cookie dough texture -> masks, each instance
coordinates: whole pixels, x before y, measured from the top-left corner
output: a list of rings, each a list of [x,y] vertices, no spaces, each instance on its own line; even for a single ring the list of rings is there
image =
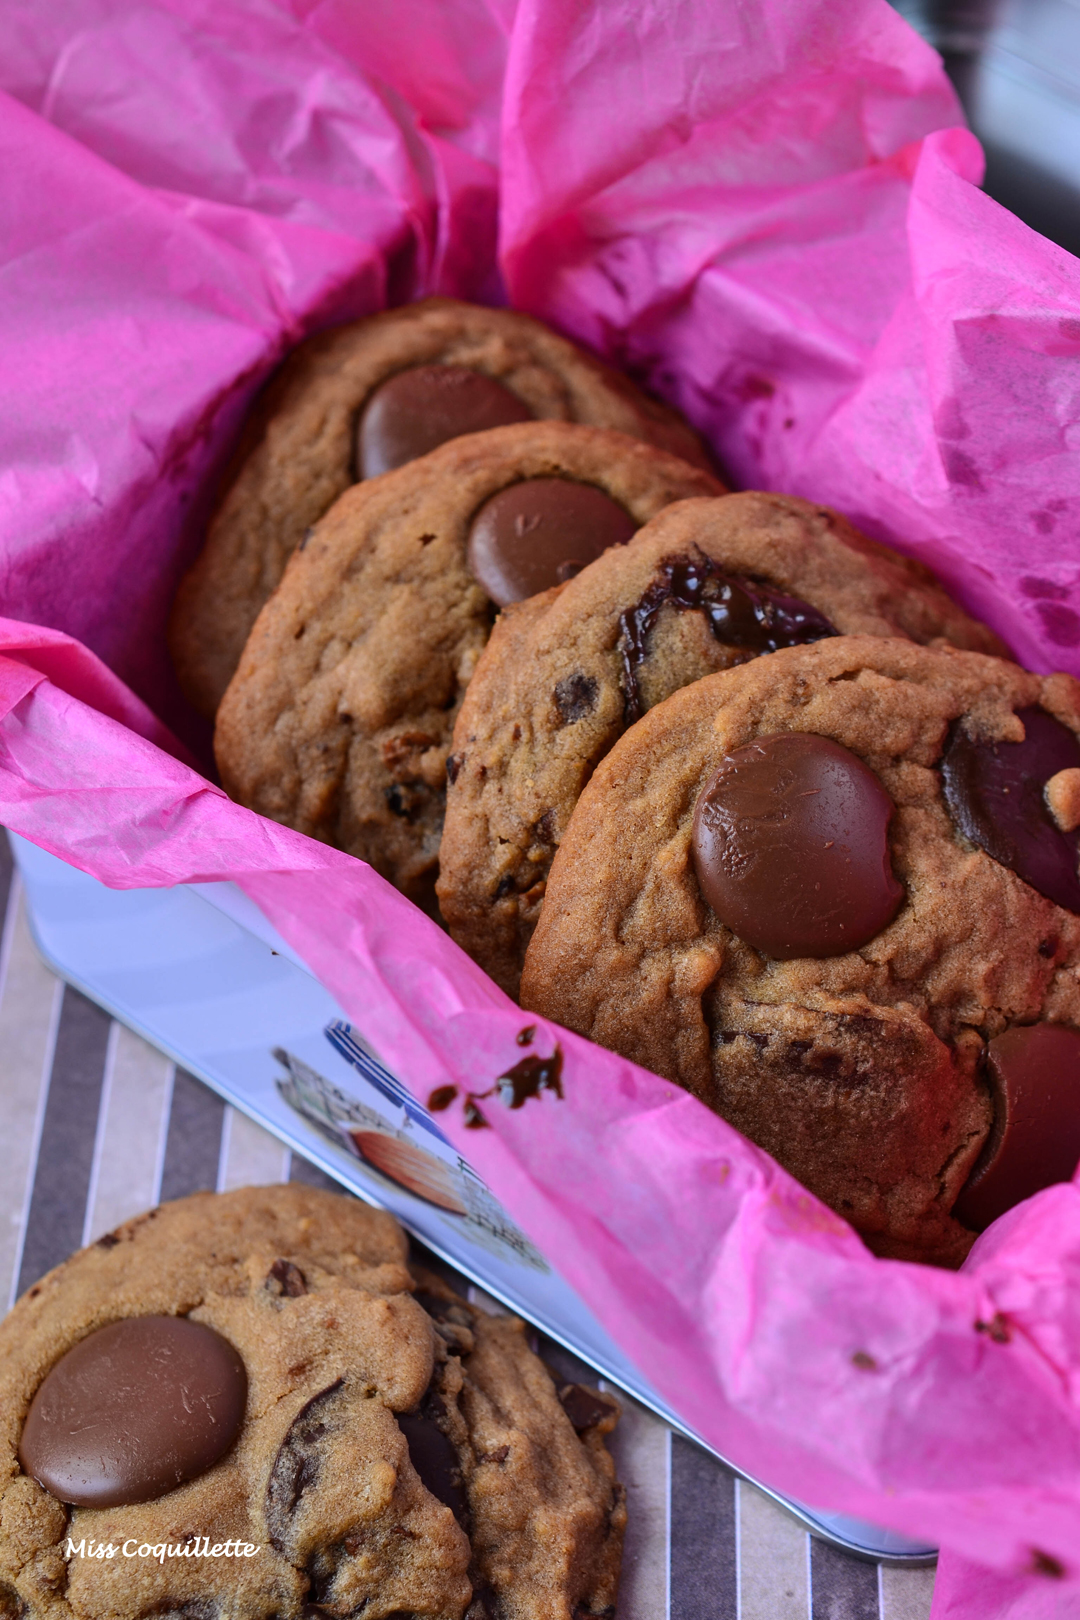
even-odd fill
[[[364,859],[417,901],[431,906],[445,801],[446,764],[456,711],[490,633],[494,608],[466,567],[467,536],[475,512],[492,494],[523,479],[562,476],[595,485],[623,505],[642,524],[671,502],[721,489],[711,475],[636,439],[594,428],[538,421],[457,438],[413,463],[351,489],[334,505],[291,561],[279,588],[260,614],[218,715],[214,747],[226,792],[251,809]]]
[[[630,381],[529,316],[443,299],[431,299],[319,334],[297,347],[257,402],[225,478],[225,491],[209,526],[205,548],[177,592],[170,628],[170,649],[183,689],[198,709],[212,717],[234,671],[255,618],[280,579],[288,559],[303,536],[355,480],[354,446],[357,417],[370,394],[391,375],[416,365],[441,364],[472,368],[497,380],[522,400],[538,419],[574,422],[620,431],[707,467],[700,441],[675,412],[642,394]]]
[[[799,499],[768,494],[744,493],[678,503],[662,511],[623,548],[609,551],[568,584],[504,611],[478,664],[455,725],[437,894],[452,935],[507,992],[516,996],[525,951],[543,904],[547,873],[584,785],[628,725],[622,617],[635,610],[671,559],[710,560],[728,574],[747,577],[810,603],[841,633],[907,638],[923,644],[942,639],[962,648],[995,653],[1003,650],[994,635],[956,606],[924,568],[863,537],[837,514]],[[636,674],[642,707],[647,710],[700,677],[745,662],[754,654],[716,640],[702,611],[680,611],[670,601],[661,609]]]
[[[625,1509],[603,1438],[614,1417],[577,1436],[517,1319],[487,1317],[457,1298],[437,1279],[409,1275],[405,1237],[392,1218],[336,1194],[287,1186],[197,1195],[140,1216],[54,1270],[24,1296],[0,1328],[0,1614],[67,1620],[129,1620],[150,1616],[228,1616],[230,1620],[296,1620],[321,1614],[379,1620],[414,1614],[444,1620],[570,1620],[571,1614],[613,1613]],[[224,1335],[244,1357],[250,1383],[245,1423],[235,1447],[208,1472],[153,1502],[107,1509],[67,1509],[18,1469],[17,1444],[29,1402],[46,1373],[69,1348],[96,1328],[123,1317],[156,1313],[187,1315]],[[448,1438],[457,1454],[467,1505],[464,1527],[417,1475],[397,1415],[418,1410]],[[260,1552],[245,1558],[64,1558],[65,1543],[176,1545],[195,1535],[256,1544]],[[411,1293],[418,1279],[427,1309]]]
[[[781,652],[687,686],[646,715],[608,754],[585,789],[552,867],[543,910],[526,957],[521,1002],[686,1087],[759,1145],[856,1227],[879,1254],[956,1264],[973,1239],[949,1214],[987,1135],[993,1110],[977,1068],[985,1043],[1008,1026],[1044,1019],[1080,1028],[1080,918],[1056,906],[960,836],[946,808],[938,762],[953,723],[989,740],[1021,740],[1017,709],[1038,705],[1080,734],[1080,685],[1068,676],[1034,676],[1001,659],[896,641],[847,636]],[[889,833],[892,867],[907,896],[892,923],[859,951],[823,960],[768,961],[726,929],[702,900],[691,859],[691,827],[697,796],[724,756],[762,736],[799,730],[829,737],[855,753],[876,773],[897,807]]]

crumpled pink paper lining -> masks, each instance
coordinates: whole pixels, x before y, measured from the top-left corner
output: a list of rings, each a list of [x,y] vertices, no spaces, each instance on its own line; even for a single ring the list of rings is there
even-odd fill
[[[354,0],[158,0],[8,1],[0,60],[0,315],[10,411],[0,433],[0,821],[117,887],[234,877],[253,896],[422,1099],[439,1083],[482,1092],[517,1056],[522,1016],[438,929],[359,863],[243,811],[192,770],[161,722],[200,742],[169,675],[160,636],[173,584],[196,546],[209,484],[254,388],[286,345],[307,329],[432,290],[499,299],[494,230],[511,299],[581,336],[683,406],[741,481],[829,500],[868,529],[928,558],[1035,668],[1080,668],[1077,441],[1080,428],[1080,278],[1075,260],[1031,233],[974,189],[981,160],[936,60],[882,0],[759,0],[736,7],[681,0],[648,9],[608,0],[405,0],[391,9]],[[491,1131],[464,1131],[459,1111],[442,1116],[462,1150],[675,1407],[722,1451],[781,1490],[945,1544],[935,1608],[950,1618],[1062,1613],[1080,1587],[1080,1188],[1054,1187],[995,1225],[959,1276],[872,1259],[845,1225],[688,1095],[583,1041],[543,1027],[539,1045],[564,1045],[566,1100],[546,1096],[514,1114],[490,1102]]]

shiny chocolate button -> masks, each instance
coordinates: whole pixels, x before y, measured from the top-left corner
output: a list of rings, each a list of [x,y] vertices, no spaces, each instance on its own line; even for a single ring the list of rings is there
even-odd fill
[[[60,1501],[82,1507],[113,1507],[156,1499],[206,1471],[228,1451],[239,1433],[246,1406],[247,1374],[236,1348],[211,1328],[181,1317],[150,1316],[122,1320],[93,1332],[67,1352],[43,1380],[29,1408],[19,1447],[20,1466]]]
[[[489,499],[474,518],[468,539],[467,562],[474,577],[498,606],[526,599],[566,580],[610,547],[628,542],[638,525],[624,508],[595,486],[555,477],[517,482]]]
[[[465,1523],[467,1507],[459,1458],[455,1447],[430,1416],[422,1412],[397,1414],[397,1421],[406,1439],[411,1462],[424,1487],[440,1501],[451,1509],[459,1523]]]
[[[980,1231],[1007,1210],[1050,1184],[1071,1180],[1080,1158],[1080,1032],[1062,1024],[1042,1023],[1010,1028],[989,1042],[985,1067],[994,1097],[994,1122],[985,1146],[954,1207],[953,1214],[966,1226]]]
[[[461,366],[424,365],[397,373],[374,390],[362,411],[357,428],[356,468],[361,479],[373,477],[417,459],[457,436],[534,419],[531,411],[513,392],[486,374]]]
[[[891,868],[887,831],[895,806],[877,777],[855,754],[829,738],[809,733],[786,733],[761,738],[726,757],[699,795],[693,821],[692,853],[702,895],[720,920],[747,943],[774,960],[841,955],[868,943],[893,919],[905,895]]]
[[[1037,706],[1017,712],[1026,732],[1023,742],[988,741],[970,736],[959,726],[953,728],[940,763],[947,806],[958,829],[971,842],[1050,901],[1080,915],[1080,833],[1061,831],[1046,801],[1046,785],[1063,772],[1080,767],[1080,741],[1070,729]]]

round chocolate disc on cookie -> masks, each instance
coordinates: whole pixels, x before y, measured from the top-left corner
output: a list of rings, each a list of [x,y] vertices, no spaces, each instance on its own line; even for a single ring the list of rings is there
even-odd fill
[[[969,735],[963,727],[954,727],[941,763],[946,800],[954,820],[967,838],[1054,903],[1080,915],[1080,831],[1063,832],[1055,822],[1045,798],[1045,785],[1060,773],[1080,767],[1080,741],[1066,726],[1040,708],[1030,707],[1017,712],[1026,732],[1023,742],[990,741]]]
[[[390,1215],[344,1195],[296,1183],[193,1195],[136,1216],[67,1260],[24,1294],[0,1327],[0,1615],[70,1620],[312,1620],[316,1616],[414,1616],[615,1614],[625,1497],[601,1437],[612,1425],[613,1405],[601,1426],[581,1435],[517,1318],[489,1316],[410,1258],[407,1237]],[[124,1310],[148,1312],[94,1328]]]
[[[243,1361],[230,1343],[210,1327],[180,1317],[150,1316],[123,1320],[97,1330],[74,1346],[49,1372],[29,1408],[18,1452],[22,1468],[60,1500],[77,1506],[102,1508],[150,1501],[207,1471],[233,1445],[244,1417],[248,1381]]]
[[[854,753],[828,738],[807,733],[788,733],[759,739],[726,757],[699,796],[693,821],[693,857],[703,895],[721,920],[750,945],[775,960],[839,955],[868,943],[894,918],[905,893],[891,871],[887,834],[895,806],[876,776]]]
[[[375,390],[360,415],[357,431],[357,470],[360,478],[369,478],[409,463],[457,436],[532,419],[533,413],[519,397],[494,378],[463,366],[425,365],[398,372]]]
[[[959,838],[945,798],[941,761],[950,736],[1007,739],[1031,709],[1055,714],[1072,739],[1080,735],[1080,683],[1064,675],[1036,676],[1005,660],[892,638],[845,634],[777,651],[693,681],[647,710],[593,767],[557,847],[522,974],[520,1005],[687,1087],[853,1225],[878,1254],[959,1265],[974,1240],[971,1227],[1030,1190],[1073,1171],[1080,1143],[1064,1112],[1080,1094],[1032,1043],[1080,1044],[1080,919]],[[997,1106],[979,1071],[985,1028],[1016,1030],[991,1052],[1009,1095]],[[966,1189],[997,1112],[1003,1143],[988,1150],[991,1165]],[[574,721],[575,760],[597,758],[582,736],[589,718]],[[595,672],[575,646],[571,655],[585,677]],[[1061,1154],[1047,1152],[1057,1114]]]
[[[639,526],[626,509],[597,487],[561,478],[537,478],[514,484],[491,497],[479,511],[471,526],[467,552],[470,571],[494,602],[503,607],[538,594],[574,576],[611,546],[625,545]]]
[[[433,910],[451,734],[458,705],[492,629],[492,606],[555,584],[560,563],[581,564],[644,524],[666,505],[718,488],[708,474],[627,436],[560,422],[530,421],[458,437],[403,467],[352,487],[317,526],[260,616],[218,715],[215,750],[226,791],[243,804],[362,858],[427,909]]]
[[[296,348],[253,408],[201,555],[178,589],[169,630],[170,650],[184,691],[200,711],[212,716],[235,670],[258,612],[279,584],[290,556],[350,485],[411,463],[454,438],[506,424],[547,421],[575,423],[620,432],[709,471],[712,464],[694,432],[669,408],[641,394],[631,382],[538,321],[520,313],[434,297],[317,334]]]
[[[1060,1024],[1041,1023],[1007,1029],[988,1043],[986,1070],[994,1095],[994,1125],[978,1160],[953,1209],[955,1217],[974,1230],[982,1230],[1010,1208],[1048,1186],[1071,1179],[1080,1160],[1080,1031]]]
[[[558,590],[516,605],[499,617],[467,690],[453,736],[437,895],[452,936],[509,994],[516,997],[526,946],[544,904],[547,875],[579,796],[596,767],[627,729],[674,692],[716,672],[788,648],[860,633],[995,650],[992,635],[957,609],[923,569],[860,536],[836,513],[793,497],[749,492],[674,503],[644,524],[625,546],[613,546]],[[1067,780],[1055,779],[1056,811],[1067,820],[1074,800]],[[813,730],[804,717],[792,724]]]

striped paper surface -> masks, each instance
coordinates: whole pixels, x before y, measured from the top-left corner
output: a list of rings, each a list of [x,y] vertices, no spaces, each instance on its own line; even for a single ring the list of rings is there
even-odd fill
[[[0,1186],[0,1295],[8,1305],[45,1271],[130,1216],[158,1202],[201,1190],[294,1180],[334,1187],[326,1176],[58,978],[40,960],[29,934],[25,906],[5,837],[0,840],[0,1130],[6,1151]],[[611,1443],[629,1498],[629,1522],[619,1620],[926,1620],[930,1610],[933,1570],[889,1568],[857,1559],[810,1536],[767,1496],[735,1478],[711,1457],[624,1396],[624,1417]],[[543,1356],[578,1381],[595,1381],[589,1370],[558,1346],[544,1342]],[[501,1308],[459,1279],[459,1286],[480,1304]]]

